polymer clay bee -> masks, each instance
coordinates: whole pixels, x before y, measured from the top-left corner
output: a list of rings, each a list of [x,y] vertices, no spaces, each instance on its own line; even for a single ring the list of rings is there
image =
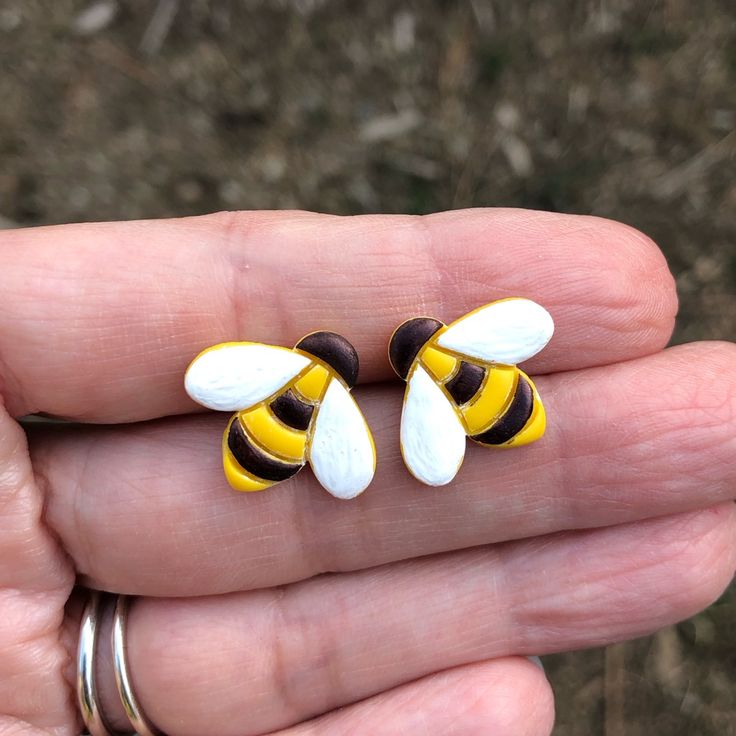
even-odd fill
[[[518,447],[535,441],[544,434],[546,423],[545,411],[533,382],[516,365],[541,351],[552,337],[554,326],[551,316],[543,307],[528,299],[510,298],[482,306],[447,326],[438,320],[425,317],[410,319],[397,328],[390,341],[389,358],[396,373],[407,382],[401,421],[400,439],[403,458],[409,471],[423,483],[434,486],[447,484],[454,478],[463,461],[467,436],[483,445],[496,448]]]
[[[191,398],[210,409],[235,412],[224,433],[222,445],[224,471],[230,486],[239,491],[260,491],[294,475],[308,462],[318,480],[329,493],[341,499],[349,499],[358,495],[369,485],[375,472],[376,458],[373,438],[360,410],[349,392],[356,383],[359,365],[356,350],[343,336],[323,331],[306,335],[293,349],[248,342],[222,343],[205,350],[192,361],[185,375],[185,389]]]

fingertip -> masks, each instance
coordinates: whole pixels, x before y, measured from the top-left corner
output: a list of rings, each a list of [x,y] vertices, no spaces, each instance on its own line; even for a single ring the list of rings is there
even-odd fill
[[[554,703],[552,691],[541,670],[523,658],[504,657],[498,659],[455,667],[394,688],[297,726],[278,732],[278,736],[334,736],[348,733],[357,736],[379,733],[386,736],[402,736],[406,734],[430,733],[434,736],[549,736],[554,724]]]
[[[667,578],[678,580],[678,585],[671,586],[674,605],[682,612],[681,618],[685,618],[707,607],[720,597],[731,582],[736,572],[736,504],[728,502],[679,518],[679,523],[670,530],[669,545],[673,553],[663,571]],[[667,595],[666,581],[663,581],[663,596]]]
[[[651,237],[639,230],[625,223],[606,220],[611,236],[612,241],[621,243],[621,247],[624,251],[621,258],[626,260],[633,283],[643,299],[641,312],[644,319],[649,318],[653,325],[659,325],[663,348],[671,337],[679,305],[676,282],[663,251]]]
[[[678,309],[678,299],[675,280],[663,252],[652,238],[628,224],[594,216],[585,216],[580,218],[589,229],[590,248],[597,256],[589,273],[592,279],[591,295],[598,293],[606,295],[607,304],[612,311],[612,320],[618,332],[628,336],[631,344],[652,353],[665,347],[671,338]]]
[[[706,509],[643,521],[624,527],[613,527],[607,532],[614,535],[618,529],[625,529],[629,538],[620,572],[605,583],[607,588],[626,592],[628,599],[620,604],[618,610],[601,610],[599,620],[608,617],[611,625],[618,628],[622,623],[618,611],[628,611],[624,635],[609,633],[607,642],[633,637],[638,625],[640,634],[647,634],[659,628],[687,618],[706,608],[720,596],[732,580],[736,566],[736,506],[729,502]]]
[[[471,666],[465,668],[466,692],[469,718],[478,730],[469,730],[465,733],[492,733],[501,736],[549,736],[553,728],[555,717],[554,695],[550,684],[543,670],[536,664],[523,657],[510,657]]]

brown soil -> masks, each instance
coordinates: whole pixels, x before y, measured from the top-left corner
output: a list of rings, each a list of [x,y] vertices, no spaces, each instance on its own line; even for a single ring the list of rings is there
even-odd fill
[[[218,209],[298,207],[338,213],[417,212],[480,205],[510,205],[594,214],[624,220],[659,241],[677,277],[682,306],[676,339],[736,339],[736,7],[731,0],[627,0],[504,2],[499,0],[338,2],[334,0],[47,0],[2,0],[0,12],[0,218],[23,225],[202,213]],[[722,736],[736,733],[736,595],[732,592],[705,614],[653,637],[606,650],[549,657],[546,664],[559,698],[559,736]]]

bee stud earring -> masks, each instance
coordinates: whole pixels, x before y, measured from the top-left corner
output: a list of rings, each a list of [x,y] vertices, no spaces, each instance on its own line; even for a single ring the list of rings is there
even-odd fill
[[[464,459],[466,436],[483,445],[496,448],[518,447],[535,441],[544,434],[546,423],[545,411],[533,381],[515,365],[539,353],[551,339],[554,328],[552,318],[544,308],[529,299],[510,298],[480,307],[447,326],[435,319],[423,317],[408,320],[398,327],[390,340],[389,357],[395,372],[407,382],[400,428],[401,451],[407,468],[421,482],[434,486],[446,485],[454,478]]]
[[[325,331],[308,334],[292,349],[250,342],[233,342],[216,345],[204,351],[193,360],[185,374],[185,389],[192,399],[210,409],[235,412],[224,433],[222,445],[224,471],[230,486],[239,491],[260,491],[296,474],[308,461],[321,485],[336,498],[348,499],[357,496],[369,485],[375,472],[376,456],[373,438],[360,410],[349,392],[356,382],[358,373],[358,356],[352,345],[342,336]]]

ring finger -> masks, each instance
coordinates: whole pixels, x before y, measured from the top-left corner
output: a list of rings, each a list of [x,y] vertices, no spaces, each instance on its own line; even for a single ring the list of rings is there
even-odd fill
[[[404,562],[355,573],[328,575],[282,588],[192,599],[138,599],[128,621],[129,663],[139,700],[152,721],[171,736],[244,736],[283,728],[438,671],[496,657],[574,649],[642,635],[687,616],[711,602],[729,582],[736,565],[736,508],[730,503],[713,509],[586,532],[575,532]],[[121,728],[125,721],[109,685],[102,702]]]

